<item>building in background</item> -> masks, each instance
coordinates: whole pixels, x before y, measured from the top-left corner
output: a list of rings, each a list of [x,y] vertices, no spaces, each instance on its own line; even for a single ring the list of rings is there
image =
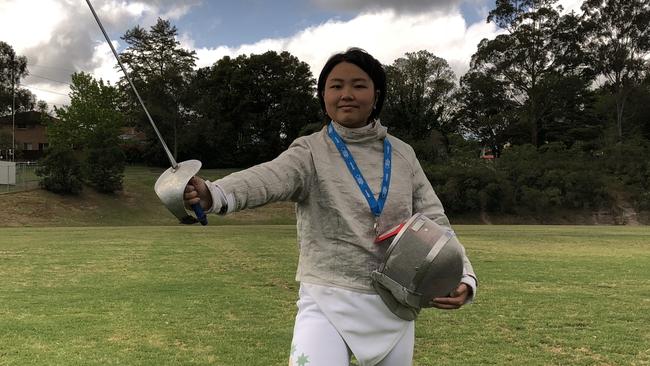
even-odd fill
[[[37,111],[29,111],[15,113],[15,126],[11,115],[0,117],[0,160],[12,160],[11,153],[11,143],[15,138],[15,145],[16,149],[15,154],[14,161],[34,161],[42,157],[44,152],[48,148],[47,128],[43,121],[42,113]]]

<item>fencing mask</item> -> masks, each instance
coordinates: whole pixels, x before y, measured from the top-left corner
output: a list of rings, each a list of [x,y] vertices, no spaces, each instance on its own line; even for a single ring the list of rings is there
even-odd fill
[[[377,237],[376,244],[381,245],[389,245],[384,260],[378,269],[372,272],[371,276],[374,287],[383,300],[393,313],[405,320],[412,320],[416,318],[421,308],[431,307],[430,303],[433,298],[447,296],[457,287],[463,274],[463,249],[452,230],[439,225],[419,212],[403,223]]]

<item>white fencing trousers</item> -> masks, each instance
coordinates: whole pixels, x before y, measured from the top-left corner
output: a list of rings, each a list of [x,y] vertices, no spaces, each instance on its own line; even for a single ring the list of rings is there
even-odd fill
[[[300,287],[300,293],[289,362],[289,366],[348,366],[353,353],[360,366],[408,366],[412,364],[414,341],[414,322],[401,320],[389,311],[378,295],[361,293],[338,288],[303,283]]]

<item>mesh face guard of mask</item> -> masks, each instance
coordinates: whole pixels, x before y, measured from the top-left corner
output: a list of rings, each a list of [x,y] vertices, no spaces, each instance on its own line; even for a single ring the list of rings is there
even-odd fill
[[[463,273],[463,249],[453,231],[437,224],[423,215],[418,213],[402,224],[379,236],[376,241],[380,245],[386,245],[390,242],[383,262],[378,269],[371,274],[373,285],[390,310],[402,319],[409,320],[415,319],[421,308],[431,307],[430,303],[433,298],[449,295],[459,284]]]

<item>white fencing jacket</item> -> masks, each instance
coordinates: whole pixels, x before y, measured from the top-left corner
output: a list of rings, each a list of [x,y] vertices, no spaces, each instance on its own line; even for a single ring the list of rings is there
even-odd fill
[[[376,293],[371,284],[371,272],[379,267],[387,248],[375,245],[374,217],[366,200],[324,127],[321,131],[296,139],[289,148],[273,160],[232,174],[214,182],[225,195],[228,206],[227,213],[255,207],[277,201],[292,201],[296,203],[297,233],[300,254],[296,280],[307,283],[337,287],[367,293]],[[361,128],[351,129],[334,123],[334,127],[346,144],[368,184],[376,196],[381,188],[383,172],[383,139],[388,138],[392,146],[392,172],[388,196],[379,221],[379,232],[386,230],[420,212],[441,225],[450,227],[440,201],[434,192],[421,167],[412,148],[406,143],[387,133],[387,129],[378,121]],[[464,281],[476,292],[476,280],[470,261],[464,257]],[[214,194],[219,190],[211,189],[214,201],[221,199]]]

